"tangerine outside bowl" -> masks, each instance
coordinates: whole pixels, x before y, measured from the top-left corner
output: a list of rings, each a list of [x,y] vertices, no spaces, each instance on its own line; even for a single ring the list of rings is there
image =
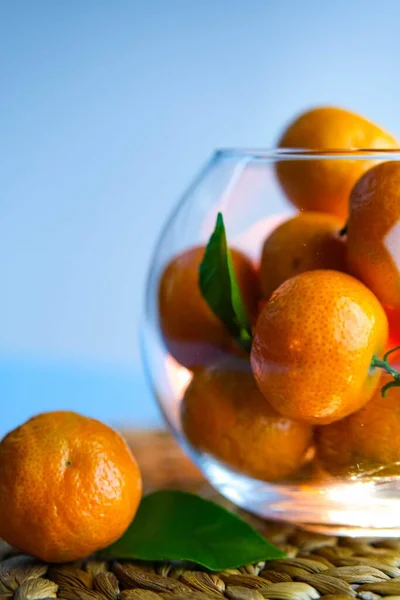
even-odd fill
[[[340,168],[361,162],[363,170],[387,160],[400,160],[400,151],[382,150],[301,150],[297,149],[257,150],[226,149],[217,151],[202,169],[179,202],[166,223],[158,241],[149,270],[141,341],[143,362],[156,398],[167,423],[177,440],[210,482],[221,494],[239,506],[261,517],[289,521],[316,532],[355,536],[372,535],[392,537],[400,535],[400,461],[389,468],[379,467],[352,473],[347,476],[332,476],[321,469],[311,450],[307,464],[291,478],[276,482],[255,479],[201,449],[190,444],[183,432],[180,414],[182,398],[193,376],[192,372],[180,364],[169,354],[161,333],[158,310],[158,293],[160,278],[168,262],[178,254],[192,247],[206,244],[212,232],[219,212],[224,216],[229,245],[242,251],[257,265],[260,259],[263,242],[268,234],[297,211],[287,199],[276,175],[278,166],[288,162],[306,171],[314,164]],[[393,312],[389,313],[392,335],[400,340],[400,318]]]

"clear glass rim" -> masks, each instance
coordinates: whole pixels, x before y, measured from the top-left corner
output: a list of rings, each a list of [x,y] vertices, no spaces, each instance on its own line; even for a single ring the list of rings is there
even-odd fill
[[[317,159],[362,160],[400,160],[400,148],[342,148],[338,149],[282,148],[250,148],[229,147],[216,149],[215,154],[216,158],[231,158],[245,160],[313,160]]]

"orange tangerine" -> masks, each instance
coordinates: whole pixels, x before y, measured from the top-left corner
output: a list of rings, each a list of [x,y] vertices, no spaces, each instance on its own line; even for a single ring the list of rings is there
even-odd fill
[[[160,326],[167,347],[172,356],[182,365],[191,369],[209,364],[226,353],[232,352],[233,346],[232,338],[224,325],[213,313],[202,296],[198,285],[199,273],[199,267],[205,251],[205,247],[195,247],[181,253],[169,262],[160,279],[158,301]],[[256,318],[260,294],[259,281],[257,273],[250,260],[243,254],[237,250],[231,248],[231,253],[234,270],[248,311],[252,321]]]
[[[314,212],[304,212],[286,221],[275,229],[266,239],[263,248],[260,269],[260,278],[263,295],[267,299],[278,286],[288,279],[305,271],[320,269],[331,269],[344,271],[346,262],[346,248],[344,238],[339,235],[343,225],[340,219],[332,215]]]
[[[316,428],[316,438],[318,459],[324,468],[335,475],[365,471],[379,473],[379,468],[384,466],[392,472],[400,473],[400,438],[398,434],[400,427],[400,388],[389,389],[387,396],[383,399],[378,389],[372,399],[360,410],[346,418],[329,425]],[[385,375],[382,379],[384,383],[390,382],[390,377]]]
[[[378,384],[381,375],[380,370],[371,368],[374,357],[380,355],[386,346],[388,335],[388,322],[383,308],[372,292],[360,282],[347,274],[325,270],[317,270],[303,273],[284,282],[273,294],[262,310],[255,327],[251,356],[251,364],[256,381],[265,398],[280,414],[293,419],[314,424],[327,424],[344,417],[357,410],[370,399]]]
[[[181,410],[183,431],[190,442],[197,450],[207,452],[244,473],[263,480],[273,481],[287,477],[300,468],[304,462],[307,451],[311,447],[312,435],[311,427],[303,423],[298,423],[280,415],[265,401],[254,380],[248,362],[240,359],[227,359],[196,373],[187,389],[183,399]]]
[[[57,411],[38,415],[8,434],[0,443],[0,536],[13,546],[46,562],[65,562],[83,558],[117,540],[125,531],[133,519],[141,498],[142,484],[139,468],[126,443],[117,432],[100,422],[69,411]]]
[[[344,220],[347,218],[349,197],[352,187],[362,174],[374,164],[369,160],[333,159],[327,160],[286,160],[276,163],[277,174],[282,187],[290,201],[301,210],[325,212],[336,215]],[[278,143],[281,148],[299,148],[315,150],[378,149],[392,149],[398,147],[398,142],[392,135],[370,121],[355,113],[336,107],[319,107],[308,111],[300,115],[287,127]]]
[[[390,161],[375,166],[362,176],[356,184],[350,196],[350,210],[347,228],[347,258],[349,271],[363,281],[384,304],[400,310],[400,162]]]

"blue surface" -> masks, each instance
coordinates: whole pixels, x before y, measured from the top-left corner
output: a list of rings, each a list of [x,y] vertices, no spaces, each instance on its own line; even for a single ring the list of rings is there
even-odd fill
[[[339,104],[367,115],[399,135],[398,25],[400,14],[399,0],[337,0],[333,3],[316,1],[218,0],[104,0],[48,0],[4,1],[0,3],[0,254],[1,260],[0,331],[0,395],[8,414],[0,426],[0,432],[38,410],[69,405],[108,420],[152,421],[158,415],[144,381],[137,344],[145,275],[149,257],[162,223],[186,185],[215,146],[231,145],[272,146],[282,125],[296,112],[319,103]]]
[[[24,360],[0,360],[0,386],[2,413],[0,428],[2,434],[13,428],[37,412],[59,409],[64,410],[73,410],[106,421],[115,426],[132,427],[143,427],[160,426],[163,422],[149,395],[146,384],[138,371],[113,367],[103,367],[75,364],[54,364],[50,361]]]

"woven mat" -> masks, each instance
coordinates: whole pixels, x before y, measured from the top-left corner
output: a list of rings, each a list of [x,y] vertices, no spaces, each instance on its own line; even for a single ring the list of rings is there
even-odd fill
[[[321,596],[326,600],[340,600],[350,597],[365,600],[377,600],[381,597],[391,600],[400,599],[400,539],[358,539],[340,538],[305,532],[288,525],[252,520],[268,538],[287,552],[287,558],[270,562],[253,565],[216,574],[164,564],[149,565],[109,563],[97,561],[89,561],[65,565],[46,565],[29,558],[13,553],[5,546],[0,548],[0,599],[37,600],[60,598],[67,600],[150,600],[171,599],[205,600],[209,599],[254,600],[270,599],[283,600],[312,600]],[[126,436],[133,449],[142,469],[146,491],[168,487],[196,491],[212,497],[216,497],[198,471],[181,452],[175,442],[164,432],[149,433],[127,432]]]

